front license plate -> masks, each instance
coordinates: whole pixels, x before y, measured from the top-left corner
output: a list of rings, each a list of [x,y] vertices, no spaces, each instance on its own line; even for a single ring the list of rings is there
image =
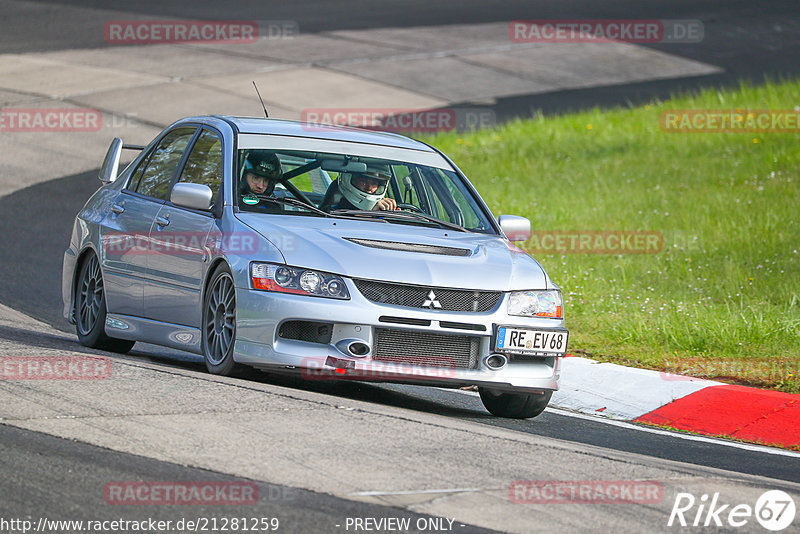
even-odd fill
[[[566,354],[568,331],[564,330],[542,330],[522,329],[500,326],[498,330],[496,346],[496,351],[537,356],[553,356]]]

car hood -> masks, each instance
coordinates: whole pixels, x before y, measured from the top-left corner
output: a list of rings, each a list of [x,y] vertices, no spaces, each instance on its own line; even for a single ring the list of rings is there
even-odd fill
[[[429,286],[505,291],[524,289],[545,289],[553,287],[546,274],[538,262],[500,236],[383,222],[374,220],[358,220],[244,213],[238,213],[237,218],[269,241],[280,250],[288,265],[325,271],[350,277]],[[420,244],[427,252],[414,251]],[[448,255],[458,249],[462,255]],[[427,247],[446,247],[445,251]]]

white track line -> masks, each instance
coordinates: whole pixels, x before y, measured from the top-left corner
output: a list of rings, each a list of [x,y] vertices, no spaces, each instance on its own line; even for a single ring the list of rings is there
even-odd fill
[[[454,488],[452,489],[440,489],[418,490],[392,491],[370,491],[351,493],[351,495],[364,496],[379,496],[402,495],[431,494],[446,493],[480,492],[485,490],[478,488]]]

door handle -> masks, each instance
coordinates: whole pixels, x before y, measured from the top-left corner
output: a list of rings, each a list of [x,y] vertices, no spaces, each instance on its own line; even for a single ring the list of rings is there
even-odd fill
[[[169,225],[170,221],[168,218],[160,216],[156,218],[156,224],[160,227],[164,227],[168,225]]]
[[[113,204],[111,208],[112,212],[118,215],[124,212],[125,210],[124,206],[122,205],[117,204]]]

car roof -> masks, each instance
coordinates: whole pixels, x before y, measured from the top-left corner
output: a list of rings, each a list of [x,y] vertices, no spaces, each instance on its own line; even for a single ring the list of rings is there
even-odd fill
[[[436,152],[431,147],[423,143],[402,135],[394,133],[375,131],[345,126],[323,125],[290,120],[249,117],[220,116],[216,115],[212,117],[224,120],[234,125],[240,133],[249,134],[264,134],[299,137],[371,144],[431,152]]]

